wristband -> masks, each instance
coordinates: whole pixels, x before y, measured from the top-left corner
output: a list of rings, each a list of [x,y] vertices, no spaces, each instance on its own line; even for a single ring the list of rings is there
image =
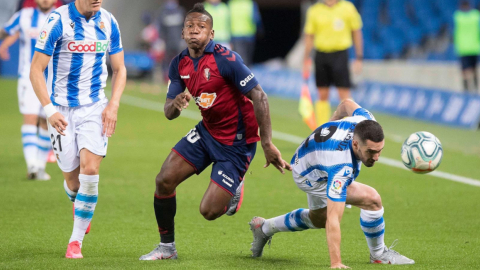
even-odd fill
[[[52,103],[49,103],[49,104],[43,107],[47,117],[47,119],[49,118],[56,113],[57,113],[57,111]]]

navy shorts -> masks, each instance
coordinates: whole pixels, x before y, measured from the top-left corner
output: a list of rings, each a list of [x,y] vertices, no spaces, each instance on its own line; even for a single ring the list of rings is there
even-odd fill
[[[233,196],[234,195],[248,168],[255,155],[256,149],[256,143],[237,146],[231,146],[220,143],[213,138],[201,122],[178,142],[172,150],[182,157],[188,163],[193,167],[198,175],[212,163],[213,163],[210,179],[215,183]]]
[[[478,55],[474,55],[470,56],[464,56],[460,57],[461,66],[462,70],[476,68],[478,57]]]

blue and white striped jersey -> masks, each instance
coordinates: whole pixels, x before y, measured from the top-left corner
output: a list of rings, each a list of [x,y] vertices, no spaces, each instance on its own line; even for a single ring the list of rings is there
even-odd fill
[[[56,105],[71,107],[93,103],[106,98],[103,89],[106,85],[108,74],[106,63],[106,52],[112,55],[123,51],[119,26],[113,15],[103,8],[88,20],[80,14],[73,3],[59,7],[59,8],[50,14],[39,36],[36,46],[36,51],[52,56],[46,71],[48,75],[47,85],[52,103]]]
[[[24,8],[13,15],[13,17],[8,21],[4,27],[4,29],[8,35],[15,35],[16,33],[20,33],[19,42],[20,40],[19,63],[19,68],[18,72],[20,78],[29,78],[31,62],[35,49],[36,40],[40,32],[40,28],[47,18],[50,12],[44,13],[37,8]]]
[[[362,121],[367,120],[375,120],[372,114],[364,108],[357,108],[351,117],[347,117],[341,120],[326,123],[319,127],[305,140],[300,145],[297,149],[291,161],[292,168],[293,172],[306,178],[306,184],[311,186],[310,182],[327,181],[327,197],[333,201],[345,202],[346,198],[346,189],[356,178],[359,174],[361,167],[361,161],[357,160],[352,149],[352,139],[355,126]]]

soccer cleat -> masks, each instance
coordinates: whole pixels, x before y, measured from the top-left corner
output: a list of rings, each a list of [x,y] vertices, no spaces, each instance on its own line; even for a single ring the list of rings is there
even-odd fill
[[[413,264],[415,263],[415,261],[404,256],[400,254],[392,249],[395,245],[396,245],[397,241],[396,239],[389,248],[385,247],[383,252],[380,256],[376,257],[372,255],[370,255],[370,262],[376,264],[394,264],[398,265]]]
[[[90,222],[85,232],[85,234],[88,234],[90,232],[91,226],[91,222]],[[75,207],[73,202],[73,219],[75,219]]]
[[[263,253],[264,248],[267,243],[270,245],[271,243],[272,236],[269,237],[264,234],[262,230],[262,227],[265,222],[265,219],[261,217],[254,217],[249,223],[253,236],[252,248],[250,249],[252,252],[252,257],[261,257]]]
[[[226,215],[231,216],[238,212],[241,206],[243,201],[244,187],[244,181],[241,181],[236,191],[236,194],[232,197],[231,202],[231,204],[229,208],[226,212]]]
[[[30,180],[36,180],[37,178],[37,174],[38,170],[34,166],[30,166],[32,167],[27,168],[27,179]]]
[[[40,169],[37,173],[36,176],[35,180],[43,181],[47,181],[51,179],[51,176],[43,170]]]
[[[69,242],[67,249],[65,257],[67,258],[74,259],[79,259],[83,258],[81,251],[80,243],[78,241],[74,241],[70,243]]]
[[[147,254],[140,257],[139,260],[160,260],[173,259],[177,259],[177,251],[174,243],[170,246],[166,245],[162,245],[162,243],[160,243],[154,250]]]

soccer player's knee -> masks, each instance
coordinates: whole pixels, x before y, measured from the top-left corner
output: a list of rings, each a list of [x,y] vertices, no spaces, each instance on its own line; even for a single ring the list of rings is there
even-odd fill
[[[370,196],[370,206],[372,209],[373,210],[380,210],[382,207],[382,202],[380,194],[379,194],[374,188]]]
[[[206,208],[202,208],[201,206],[200,211],[200,212],[205,219],[211,221],[215,220],[217,218],[221,215],[221,213],[217,213],[219,212],[212,209]]]
[[[173,193],[176,187],[175,186],[171,180],[170,182],[168,177],[165,177],[165,175],[161,173],[159,173],[156,177],[156,182],[157,192],[158,190],[159,194],[163,194],[168,195]]]
[[[85,175],[98,175],[99,173],[99,164],[95,164],[94,162],[86,162],[81,164],[81,173]]]

